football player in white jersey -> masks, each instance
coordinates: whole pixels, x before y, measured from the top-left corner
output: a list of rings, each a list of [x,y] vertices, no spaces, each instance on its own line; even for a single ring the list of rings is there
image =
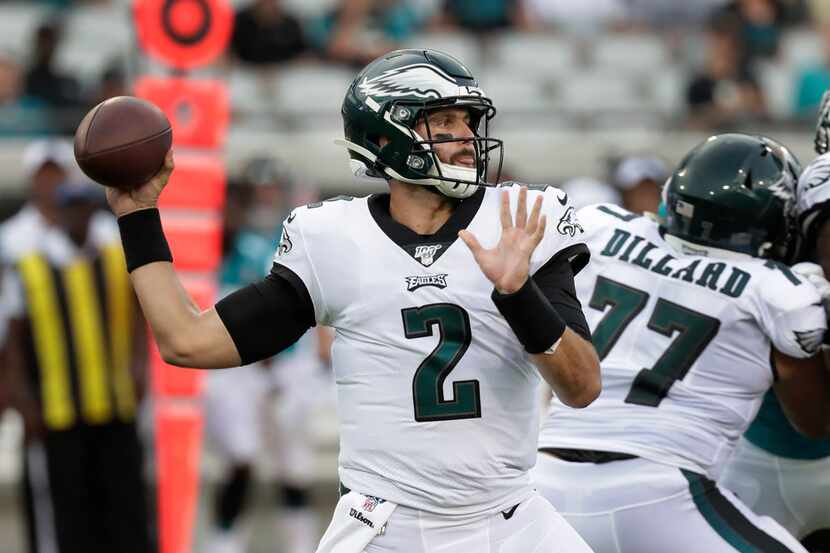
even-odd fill
[[[588,303],[586,314],[602,367],[603,390],[598,400],[582,411],[571,409],[554,399],[540,435],[540,454],[533,473],[538,487],[596,552],[636,553],[695,552],[805,552],[797,540],[771,518],[756,515],[735,497],[715,483],[735,444],[757,412],[766,391],[774,386],[794,424],[830,429],[830,378],[818,351],[828,327],[819,291],[808,281],[773,259],[787,250],[789,220],[787,214],[798,169],[793,157],[780,145],[763,137],[728,134],[709,137],[682,161],[664,187],[665,215],[661,222],[608,205],[588,206],[579,212],[594,259],[576,280],[578,296]]]
[[[772,516],[810,549],[830,551],[830,437],[822,436],[821,429],[812,429],[812,438],[801,435],[788,421],[775,394],[770,391],[765,397],[758,415],[737,446],[735,456],[725,470],[721,481],[722,485],[739,495],[748,506],[760,514]],[[795,212],[801,243],[794,261],[815,261],[819,279],[830,274],[830,147],[830,91],[823,98],[817,124],[815,146],[818,156],[800,176],[796,192]]]
[[[234,293],[207,311],[195,310],[177,280],[161,229],[155,202],[173,167],[172,154],[160,175],[134,192],[108,191],[110,204],[118,216],[132,281],[165,360],[176,365],[207,368],[239,366],[277,353],[318,322],[335,328],[332,361],[337,387],[340,434],[339,474],[344,493],[317,551],[347,553],[470,551],[500,553],[590,551],[581,539],[532,488],[528,471],[536,459],[537,385],[541,374],[564,404],[584,408],[600,394],[599,365],[572,281],[589,260],[582,228],[566,195],[553,188],[535,192],[515,185],[502,190],[486,186],[489,161],[501,158],[501,142],[486,134],[495,109],[466,66],[450,56],[433,50],[403,50],[387,54],[362,69],[348,89],[342,108],[346,144],[354,173],[387,179],[390,193],[361,198],[339,198],[298,208],[288,216],[270,277]]]

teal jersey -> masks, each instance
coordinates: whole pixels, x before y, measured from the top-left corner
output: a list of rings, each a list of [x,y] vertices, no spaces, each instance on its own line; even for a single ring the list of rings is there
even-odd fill
[[[220,275],[221,297],[225,297],[232,292],[249,284],[260,280],[269,273],[273,258],[275,248],[282,230],[281,225],[273,237],[269,237],[260,233],[248,230],[239,231],[235,238],[231,249],[223,260]],[[294,350],[296,343],[281,351],[281,355]]]
[[[236,235],[231,249],[223,260],[220,277],[222,297],[246,285],[259,280],[268,274],[272,261],[273,253],[280,234],[271,237],[247,230],[242,230]]]
[[[814,460],[830,456],[830,439],[815,440],[804,437],[792,426],[786,417],[774,393],[770,390],[764,398],[762,405],[755,419],[745,434],[745,438],[756,446],[770,453],[784,458],[808,460]]]

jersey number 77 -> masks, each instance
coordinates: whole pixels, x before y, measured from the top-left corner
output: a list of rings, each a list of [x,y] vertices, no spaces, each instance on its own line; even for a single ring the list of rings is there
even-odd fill
[[[670,338],[678,331],[677,335],[653,366],[639,371],[625,400],[626,403],[657,407],[666,396],[674,382],[683,379],[691,367],[719,330],[720,320],[660,298],[656,303],[647,325],[649,329]],[[599,277],[588,306],[601,311],[611,306],[592,334],[592,341],[601,360],[606,357],[628,325],[645,308],[650,294],[604,277]]]

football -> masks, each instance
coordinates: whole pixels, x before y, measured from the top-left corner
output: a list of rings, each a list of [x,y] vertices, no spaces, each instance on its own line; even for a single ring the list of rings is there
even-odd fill
[[[161,168],[172,141],[172,130],[168,119],[156,105],[139,98],[128,96],[119,96],[101,102],[87,113],[76,130],[74,142],[74,152],[78,165],[87,176],[102,185],[124,189],[135,188],[148,181]]]

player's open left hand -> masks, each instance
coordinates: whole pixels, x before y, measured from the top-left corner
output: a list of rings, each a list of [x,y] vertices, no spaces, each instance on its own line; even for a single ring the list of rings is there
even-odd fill
[[[529,217],[527,211],[527,187],[522,187],[519,193],[515,222],[510,212],[508,191],[504,191],[501,200],[501,215],[502,233],[499,243],[492,249],[483,248],[475,236],[467,230],[460,231],[459,236],[470,249],[482,271],[500,293],[506,294],[515,292],[521,288],[528,278],[530,261],[533,252],[543,238],[546,225],[546,217],[541,215],[542,195],[537,197]]]
[[[173,152],[171,148],[166,155],[162,169],[147,182],[136,188],[128,190],[111,187],[106,187],[107,200],[112,210],[116,216],[122,216],[137,210],[157,207],[158,198],[169,179],[174,169]]]

